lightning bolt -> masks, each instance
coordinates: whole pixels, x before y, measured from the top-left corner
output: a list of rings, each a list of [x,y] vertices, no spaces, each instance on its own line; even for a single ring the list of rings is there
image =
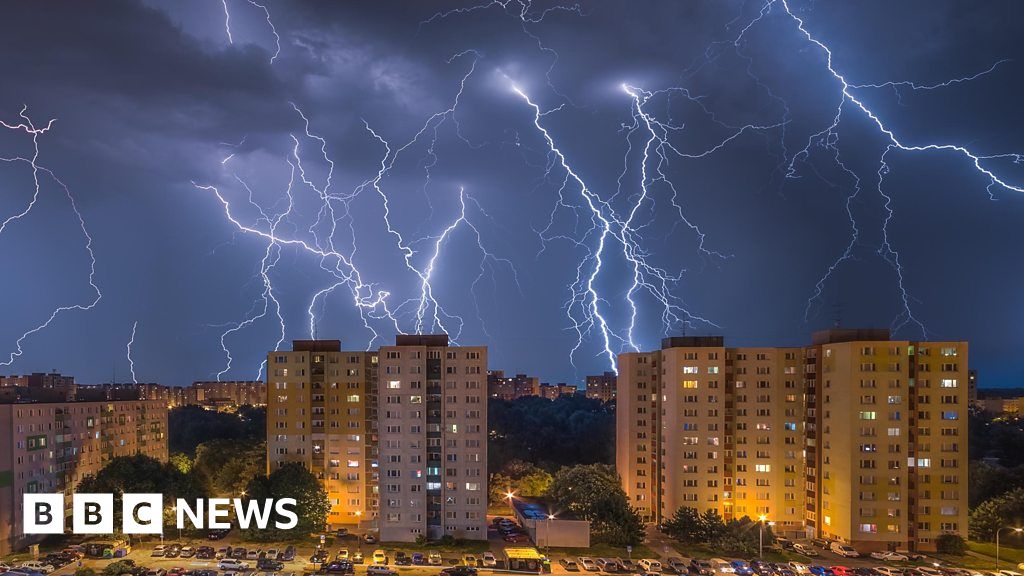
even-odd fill
[[[271,32],[275,39],[276,50],[271,56],[269,61],[272,65],[282,51],[281,45],[281,38],[271,18],[270,12],[265,5],[259,3],[254,0],[245,0],[251,5],[261,10],[265,14],[265,19]],[[234,44],[233,36],[231,28],[231,16],[227,0],[221,0],[225,20],[224,25],[226,35],[230,44]]]
[[[136,320],[133,324],[131,335],[126,347],[127,351],[127,358],[133,383],[137,384],[138,382],[135,371],[134,361],[132,355],[132,349],[135,340],[138,321]]]
[[[853,83],[834,65],[832,49],[809,30],[804,20],[792,9],[788,0],[768,0],[763,3],[757,15],[746,24],[729,44],[740,47],[747,33],[775,13],[791,22],[801,38],[823,55],[825,72],[839,85],[839,97],[831,123],[809,137],[805,146],[785,160],[785,177],[799,178],[798,164],[810,166],[809,159],[815,146],[828,150],[837,168],[852,180],[852,192],[846,197],[846,211],[850,221],[851,237],[843,252],[831,263],[817,283],[804,311],[806,317],[823,292],[824,285],[844,262],[854,258],[854,249],[860,242],[860,228],[850,206],[859,196],[863,179],[842,160],[839,150],[839,130],[846,110],[858,113],[870,123],[885,141],[885,147],[879,157],[876,188],[886,214],[880,228],[882,240],[875,252],[887,263],[896,275],[901,311],[892,322],[894,331],[913,323],[927,339],[927,329],[912,311],[913,298],[908,289],[899,253],[892,243],[889,234],[889,227],[893,219],[892,196],[884,190],[884,179],[891,169],[887,159],[893,151],[912,153],[945,152],[962,159],[987,182],[986,190],[992,198],[994,188],[1024,193],[1022,185],[1010,182],[996,173],[990,162],[1008,159],[1018,162],[1022,155],[1015,153],[981,154],[962,144],[944,142],[934,143],[912,143],[888,126],[880,114],[868,105],[857,93],[863,90],[889,88],[893,90],[899,103],[903,104],[901,91],[932,91],[968,82],[993,73],[1008,60],[999,60],[986,69],[970,75],[929,84],[901,80],[870,83]],[[713,49],[709,47],[705,54],[705,60],[714,59]],[[758,85],[768,88],[758,79]]]
[[[89,256],[90,266],[88,282],[96,297],[84,304],[63,305],[55,308],[46,320],[22,334],[16,341],[14,351],[10,353],[7,361],[0,362],[0,366],[9,366],[23,354],[23,343],[31,336],[45,329],[62,313],[73,310],[86,311],[93,309],[101,300],[102,294],[98,286],[95,282],[96,258],[92,248],[92,238],[88,231],[84,219],[68,186],[49,169],[37,163],[40,155],[39,137],[49,131],[56,119],[49,120],[45,126],[37,128],[27,113],[27,106],[23,106],[19,116],[23,121],[13,125],[0,119],[0,124],[5,128],[16,131],[23,131],[32,137],[33,154],[29,159],[20,156],[8,157],[0,157],[0,161],[11,163],[24,163],[31,167],[34,186],[32,199],[22,211],[5,219],[0,225],[0,236],[4,232],[9,224],[20,220],[30,214],[41,193],[40,173],[44,173],[54,182],[62,188],[77,219],[79,227],[85,239],[84,247]]]
[[[680,281],[683,272],[674,275],[646,261],[646,253],[638,244],[639,235],[633,221],[636,211],[646,198],[648,181],[646,166],[649,159],[649,139],[643,164],[641,187],[643,191],[627,218],[620,217],[610,204],[593,191],[573,168],[541,120],[555,110],[544,111],[519,87],[513,84],[511,89],[533,110],[533,125],[547,144],[549,157],[545,179],[556,166],[564,173],[558,192],[558,198],[554,210],[573,207],[564,197],[571,183],[579,193],[593,225],[579,240],[563,234],[548,236],[554,216],[549,221],[549,226],[540,232],[542,241],[556,239],[567,240],[586,251],[586,255],[577,268],[576,282],[570,287],[570,296],[564,308],[578,339],[570,352],[570,361],[574,361],[575,354],[583,345],[586,336],[593,330],[597,330],[602,344],[602,351],[612,371],[617,370],[614,341],[633,350],[640,350],[633,336],[638,306],[634,298],[637,291],[643,289],[661,305],[663,319],[667,324],[688,325],[696,321],[705,325],[716,326],[713,322],[686,309],[672,293],[672,287]],[[604,257],[608,243],[617,243],[621,248],[622,259],[633,269],[633,281],[626,297],[631,310],[631,319],[623,337],[614,330],[602,311],[602,304],[608,301],[598,293],[597,282],[605,265]]]

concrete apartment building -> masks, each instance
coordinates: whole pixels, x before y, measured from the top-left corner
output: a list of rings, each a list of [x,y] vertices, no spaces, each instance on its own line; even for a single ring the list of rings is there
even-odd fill
[[[396,336],[396,345],[379,349],[379,387],[380,535],[382,540],[411,542],[421,535],[433,538],[449,535],[459,538],[486,540],[487,477],[487,347],[449,347],[447,335]]]
[[[275,351],[268,354],[267,440],[268,472],[287,462],[300,462],[322,481],[331,505],[327,523],[332,527],[351,525],[372,525],[378,515],[376,422],[378,357],[376,352],[342,351],[340,340],[295,340],[290,351]]]
[[[540,395],[540,386],[538,378],[522,374],[517,374],[511,377],[506,377],[503,370],[488,371],[487,377],[488,397],[509,401],[524,397]]]
[[[596,399],[606,403],[616,399],[616,382],[617,378],[615,372],[605,372],[600,375],[586,376],[586,382],[585,395],[587,398]]]
[[[863,551],[886,549],[934,550],[934,539],[943,532],[966,534],[967,496],[967,345],[963,342],[914,342],[889,340],[888,331],[836,329],[814,334],[811,346],[800,348],[726,348],[721,337],[667,338],[656,352],[620,354],[617,408],[617,467],[630,500],[648,521],[663,521],[681,506],[718,510],[725,518],[762,517],[775,524],[776,533],[826,538],[850,543]]]
[[[575,386],[562,383],[554,384],[542,383],[539,388],[539,396],[549,400],[554,400],[561,396],[572,396],[579,392],[579,389]]]
[[[158,401],[89,401],[33,402],[23,398],[16,403],[0,403],[0,555],[5,555],[42,540],[42,536],[24,536],[22,526],[22,497],[23,493],[64,492],[67,510],[71,509],[71,496],[79,482],[86,476],[97,472],[114,457],[143,454],[162,460],[168,457],[167,434],[167,405]]]
[[[267,384],[262,381],[198,381],[183,389],[182,404],[202,406],[209,409],[220,410],[235,410],[242,405],[263,406],[267,405]]]

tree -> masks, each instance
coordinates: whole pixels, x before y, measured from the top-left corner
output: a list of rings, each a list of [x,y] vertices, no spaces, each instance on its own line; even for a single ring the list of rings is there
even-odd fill
[[[490,399],[488,405],[488,419],[491,435],[488,445],[489,473],[500,473],[508,461],[515,460],[525,461],[551,472],[564,465],[602,463],[611,464],[614,460],[614,440],[615,418],[614,409],[598,401],[577,395],[550,400],[538,397],[525,397],[512,401]]]
[[[1017,488],[1024,487],[1024,465],[1013,468],[1009,468],[980,461],[970,462],[969,473],[969,506],[973,508],[988,500]]]
[[[960,556],[964,555],[967,550],[967,545],[964,538],[955,534],[941,534],[936,540],[936,548],[939,553]]]
[[[531,463],[518,460],[514,460],[507,463],[500,472],[491,475],[489,483],[489,499],[492,504],[498,504],[505,500],[509,490],[518,496],[531,497],[540,497],[546,493],[552,481],[552,475]]]
[[[187,474],[192,471],[194,461],[187,455],[180,453],[176,454],[171,454],[169,461],[173,466],[183,473]]]
[[[993,541],[997,530],[1002,527],[1009,525],[1017,526],[1024,522],[1024,488],[1018,488],[1004,494],[988,500],[976,507],[971,514],[969,524],[969,534],[972,540]]]
[[[103,576],[118,576],[121,574],[133,573],[136,567],[134,561],[127,559],[112,562],[106,565],[103,571]],[[75,576],[78,576],[77,571]]]
[[[281,531],[275,527],[275,521],[282,520],[276,513],[272,514],[266,530],[250,528],[247,535],[250,539],[261,541],[272,541],[291,538],[296,534],[307,534],[322,531],[325,527],[330,507],[327,494],[315,476],[300,463],[289,462],[274,470],[269,476],[256,476],[249,483],[246,491],[247,499],[260,501],[267,499],[294,498],[296,501],[295,512],[298,518],[298,525],[287,531]]]
[[[74,576],[96,576],[96,573],[94,569],[86,567],[77,567],[74,573]]]
[[[218,439],[239,439],[264,440],[266,436],[266,421],[265,408],[242,407],[235,413],[222,412],[207,410],[198,406],[191,405],[174,408],[168,414],[169,448],[172,453],[183,453],[191,456],[195,454],[196,448],[202,443]]]
[[[696,508],[683,506],[677,509],[671,518],[663,524],[663,532],[682,543],[687,544],[701,543],[705,541],[703,532],[700,525],[701,518]]]
[[[138,454],[131,456],[121,456],[112,459],[94,475],[89,475],[82,479],[76,490],[81,493],[113,493],[115,502],[114,521],[115,527],[121,527],[121,499],[123,493],[163,493],[165,509],[169,509],[177,498],[184,498],[193,501],[207,496],[204,484],[196,475],[183,473],[180,469],[168,462],[163,462],[145,455]]]
[[[237,496],[246,488],[251,480],[258,475],[265,474],[266,468],[266,450],[264,442],[251,440],[217,439],[200,444],[196,449],[195,470],[207,484],[210,493],[227,496]]]
[[[567,511],[577,517],[591,522],[591,530],[595,541],[617,546],[636,545],[643,539],[643,524],[637,511],[630,506],[614,467],[602,464],[590,464],[562,468],[555,474],[547,495],[557,508]]]

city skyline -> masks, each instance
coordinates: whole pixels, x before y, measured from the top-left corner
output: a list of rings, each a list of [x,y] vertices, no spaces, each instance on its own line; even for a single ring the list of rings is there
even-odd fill
[[[842,3],[783,1],[677,4],[482,2],[475,4],[180,2],[149,0],[42,11],[29,5],[10,6],[0,27],[10,81],[0,88],[0,184],[9,192],[0,206],[0,241],[10,274],[0,346],[0,374],[60,371],[86,383],[112,380],[187,385],[195,381],[266,379],[267,350],[284,350],[290,340],[338,338],[346,349],[378,349],[398,333],[448,333],[454,345],[487,345],[491,367],[582,387],[586,377],[614,370],[616,354],[653,349],[664,336],[724,335],[733,346],[804,346],[810,333],[826,327],[890,327],[898,340],[970,340],[972,364],[985,388],[1022,385],[1016,298],[1023,274],[1012,266],[1021,232],[1020,113],[1013,98],[1024,60],[1013,5]]]

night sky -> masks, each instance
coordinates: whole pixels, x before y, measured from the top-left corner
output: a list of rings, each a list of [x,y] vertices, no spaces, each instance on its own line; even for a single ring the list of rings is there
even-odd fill
[[[395,332],[450,332],[458,343],[490,345],[490,367],[573,383],[609,368],[609,352],[655,348],[663,334],[724,334],[729,345],[801,345],[818,329],[834,325],[894,328],[899,338],[968,340],[982,387],[1023,384],[1024,273],[1019,254],[1024,239],[1024,120],[1024,6],[1016,2],[881,1],[605,2],[562,4],[406,2],[154,1],[146,2],[6,2],[0,23],[0,239],[3,279],[0,373],[59,370],[83,382],[130,381],[129,341],[136,380],[181,385],[198,379],[255,379],[267,351],[294,338],[339,338],[349,350],[392,343]]]

